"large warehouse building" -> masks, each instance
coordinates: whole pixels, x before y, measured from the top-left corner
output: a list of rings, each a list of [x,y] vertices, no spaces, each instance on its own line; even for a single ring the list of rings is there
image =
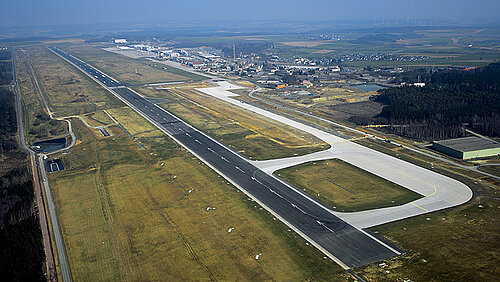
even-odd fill
[[[462,138],[452,139],[437,141],[433,141],[433,149],[439,151],[457,158],[464,159],[468,159],[498,155],[500,155],[500,143],[487,139],[476,137],[466,137]]]

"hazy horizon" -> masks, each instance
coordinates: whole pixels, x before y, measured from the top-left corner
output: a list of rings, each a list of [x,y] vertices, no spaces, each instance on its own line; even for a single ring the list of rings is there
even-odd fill
[[[7,0],[3,5],[3,14],[0,20],[0,26],[8,27],[27,26],[46,26],[100,24],[128,24],[153,23],[200,23],[209,24],[213,22],[232,21],[238,22],[287,21],[316,21],[361,20],[379,22],[390,20],[395,23],[409,23],[416,19],[425,19],[429,21],[446,21],[461,20],[465,22],[475,23],[500,19],[498,12],[500,8],[500,1],[488,0],[479,0],[472,2],[464,0],[450,0],[434,1],[430,0],[410,1],[383,0],[379,1],[361,0],[342,1],[322,0],[311,0],[306,2],[295,0],[259,0],[249,1],[225,0],[203,1],[198,0],[172,1],[133,1],[129,0],[115,1],[104,1],[90,0],[73,3],[61,0],[40,1],[26,0]]]

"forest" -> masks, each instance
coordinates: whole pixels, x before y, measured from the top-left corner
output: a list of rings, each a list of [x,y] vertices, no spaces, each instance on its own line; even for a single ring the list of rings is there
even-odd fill
[[[0,50],[0,85],[4,85],[9,84],[12,79],[12,65],[10,59],[10,51],[7,49],[3,49],[5,50]]]
[[[379,95],[373,97],[374,101],[386,104],[378,118],[386,119],[390,126],[390,130],[403,136],[420,140],[433,140],[464,136],[463,128],[466,127],[485,135],[496,137],[500,137],[500,63],[493,63],[485,67],[469,71],[461,70],[437,72],[431,74],[425,87],[406,86],[386,88],[379,91]]]
[[[2,281],[45,281],[44,265],[45,261],[43,246],[38,214],[34,199],[33,177],[29,165],[27,154],[19,148],[16,137],[17,131],[17,126],[14,95],[7,86],[3,85],[0,89],[0,142],[0,264],[0,276]],[[10,80],[0,83],[11,84]]]

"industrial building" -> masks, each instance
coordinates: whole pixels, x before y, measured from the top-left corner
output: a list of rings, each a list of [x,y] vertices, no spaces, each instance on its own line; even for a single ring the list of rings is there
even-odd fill
[[[491,156],[500,155],[500,143],[488,139],[476,137],[466,137],[462,138],[450,139],[438,141],[434,141],[432,147],[436,150],[460,159],[469,159],[481,157],[486,157]]]
[[[125,39],[114,39],[114,43],[117,44],[126,44],[127,42],[127,40]]]

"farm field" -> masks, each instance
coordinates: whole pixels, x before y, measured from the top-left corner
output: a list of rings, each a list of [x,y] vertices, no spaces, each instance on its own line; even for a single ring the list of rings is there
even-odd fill
[[[310,162],[276,171],[275,174],[302,190],[338,211],[344,212],[351,212],[386,207],[400,205],[418,199],[421,195],[363,170],[338,159]]]
[[[407,67],[416,68],[424,66],[483,66],[492,62],[500,60],[498,30],[494,28],[475,28],[424,26],[412,27],[405,26],[393,27],[389,31],[387,27],[380,26],[368,29],[339,31],[331,33],[343,36],[341,40],[312,39],[306,34],[284,34],[241,36],[185,37],[178,37],[174,40],[181,42],[197,42],[201,44],[231,44],[235,43],[243,45],[251,43],[256,44],[272,44],[273,48],[268,51],[281,57],[305,57],[319,59],[343,56],[349,54],[364,53],[362,54],[381,53],[408,56],[425,56],[430,58],[419,61],[398,61],[394,60],[380,61],[369,60],[365,61],[351,61],[341,62],[342,65],[354,67]]]

